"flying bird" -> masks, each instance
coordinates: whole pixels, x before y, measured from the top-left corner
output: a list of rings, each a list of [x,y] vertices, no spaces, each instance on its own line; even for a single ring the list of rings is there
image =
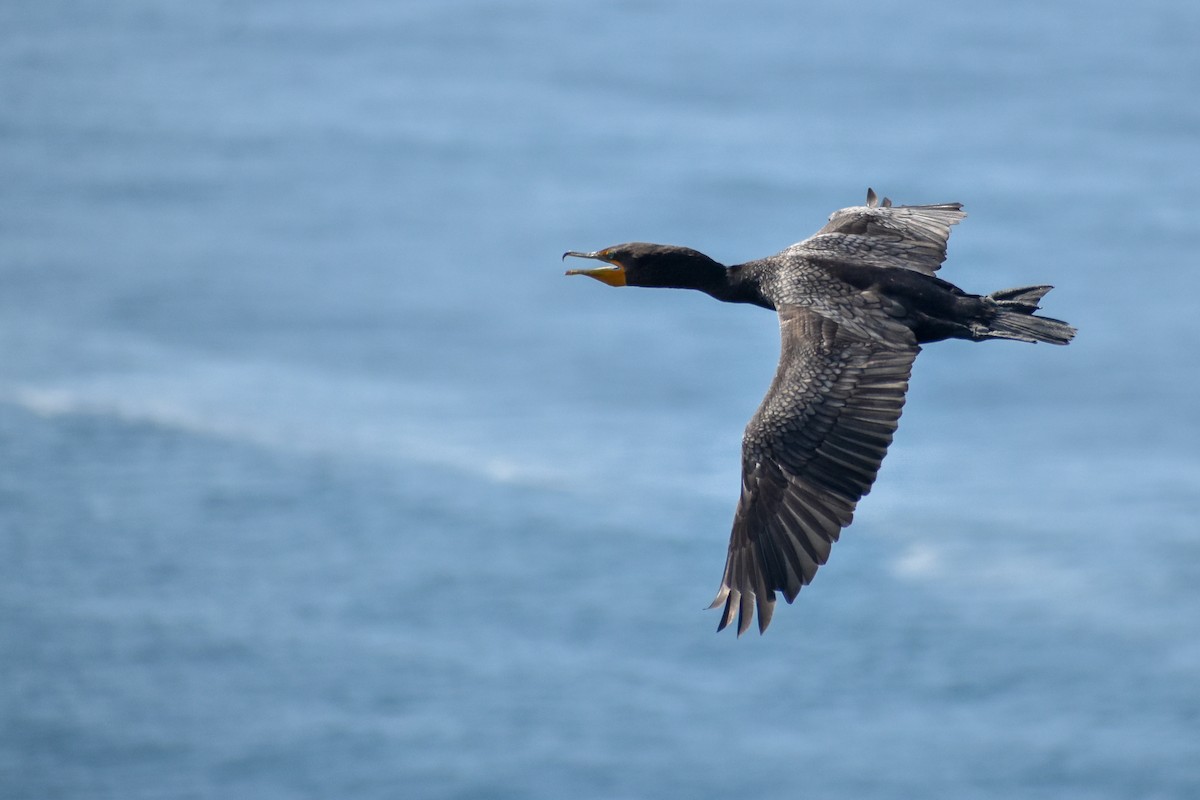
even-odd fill
[[[592,252],[569,251],[562,256],[604,261],[603,267],[567,270],[566,275],[586,275],[609,285],[695,289],[726,302],[750,304],[777,311],[781,333],[781,356],[775,377],[743,436],[741,485],[722,582],[711,608],[723,606],[718,632],[736,620],[739,637],[750,626],[756,611],[760,633],[770,624],[778,591],[790,604],[829,557],[832,544],[851,522],[858,501],[869,492],[898,424],[913,364],[922,344],[953,338],[977,341],[1000,339],[1067,345],[1077,331],[1065,322],[1034,314],[1050,285],[1025,286],[976,296],[936,276],[944,260],[951,228],[966,216],[960,203],[897,206],[868,188],[866,205],[837,210],[816,234],[771,256],[728,267],[688,247],[638,242],[619,244]]]

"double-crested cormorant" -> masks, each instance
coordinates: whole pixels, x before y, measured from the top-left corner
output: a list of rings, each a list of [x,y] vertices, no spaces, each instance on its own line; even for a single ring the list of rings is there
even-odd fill
[[[586,253],[570,251],[563,255],[605,261],[607,266],[566,271],[599,279],[608,285],[698,289],[721,301],[753,304],[778,311],[782,338],[781,359],[771,387],[744,432],[741,487],[722,584],[711,607],[725,604],[718,631],[738,618],[738,635],[748,629],[756,608],[760,633],[770,624],[778,590],[790,604],[827,558],[842,529],[850,524],[858,500],[869,491],[900,418],[913,362],[923,343],[955,338],[972,340],[1005,339],[1066,345],[1077,331],[1062,321],[1034,315],[1050,285],[1011,288],[983,296],[969,294],[934,275],[945,258],[950,228],[966,216],[960,203],[897,207],[868,189],[866,205],[838,210],[817,234],[774,255],[727,268],[693,248],[635,242]]]

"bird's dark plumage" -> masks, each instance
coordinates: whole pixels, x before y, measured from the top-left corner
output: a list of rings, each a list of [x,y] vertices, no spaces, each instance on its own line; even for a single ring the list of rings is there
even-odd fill
[[[826,560],[842,529],[850,524],[857,502],[869,491],[898,424],[912,366],[921,344],[949,338],[980,340],[998,338],[1066,345],[1076,332],[1067,323],[1033,314],[1050,286],[1019,287],[982,296],[969,294],[935,276],[945,257],[950,228],[966,216],[959,203],[897,207],[868,189],[867,205],[838,210],[816,235],[767,258],[727,267],[690,248],[644,243],[621,244],[591,253],[569,252],[563,255],[601,260],[609,266],[567,272],[592,276],[612,285],[699,289],[723,301],[755,304],[778,311],[782,342],[780,363],[772,385],[746,429],[743,441],[742,483],[723,580],[712,607],[723,607],[719,631],[737,619],[738,634],[745,632],[757,611],[760,632],[770,623],[778,591],[790,603]]]

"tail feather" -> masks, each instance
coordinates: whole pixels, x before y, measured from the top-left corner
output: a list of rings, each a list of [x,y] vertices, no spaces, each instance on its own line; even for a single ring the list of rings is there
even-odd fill
[[[1020,287],[993,292],[989,297],[1003,307],[1011,307],[1031,313],[1039,309],[1041,300],[1053,287],[1049,285],[1037,285]]]
[[[1076,329],[1062,320],[1033,315],[1039,308],[1040,300],[1054,287],[1047,285],[1012,288],[995,292],[987,297],[996,305],[994,317],[988,321],[986,330],[983,334],[984,338],[1003,338],[1029,342],[1041,342],[1065,346],[1076,335]]]

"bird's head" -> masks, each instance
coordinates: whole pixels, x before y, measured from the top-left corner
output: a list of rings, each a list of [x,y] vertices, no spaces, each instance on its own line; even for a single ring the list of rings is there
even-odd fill
[[[612,286],[630,286],[672,288],[688,288],[706,290],[723,282],[726,269],[722,265],[700,252],[684,247],[637,242],[616,245],[593,252],[568,251],[562,256],[590,259],[605,262],[606,266],[584,269],[569,269],[565,275],[586,275]]]

